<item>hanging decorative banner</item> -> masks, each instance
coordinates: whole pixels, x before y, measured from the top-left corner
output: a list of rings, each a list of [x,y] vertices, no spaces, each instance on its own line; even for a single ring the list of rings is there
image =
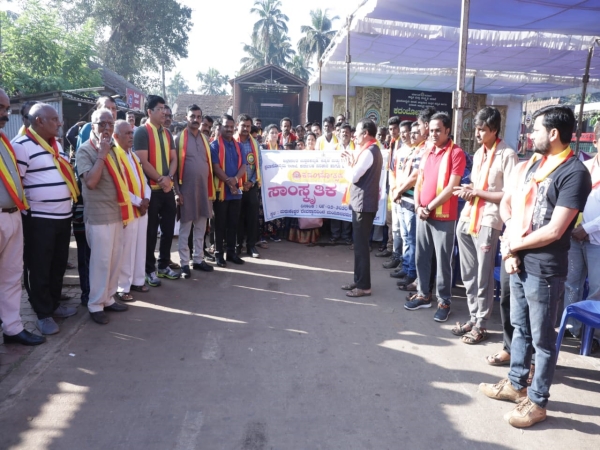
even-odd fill
[[[341,159],[341,151],[293,151],[261,150],[262,195],[265,221],[283,217],[313,217],[352,221],[352,213],[348,206],[342,205],[342,198],[349,183],[344,177],[345,168]],[[374,221],[375,225],[385,225],[387,194],[385,190],[387,167],[383,166],[381,170],[379,208]],[[382,150],[383,161],[388,161],[388,150]]]

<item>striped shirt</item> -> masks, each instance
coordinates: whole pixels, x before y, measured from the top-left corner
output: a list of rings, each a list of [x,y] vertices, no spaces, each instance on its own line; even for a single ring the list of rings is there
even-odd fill
[[[53,161],[53,155],[26,136],[20,136],[13,143],[20,174],[23,182],[26,197],[30,207],[30,215],[33,217],[55,219],[63,219],[72,217],[71,204],[71,195],[66,183]],[[61,145],[57,142],[61,157],[69,161],[68,156],[64,153]]]

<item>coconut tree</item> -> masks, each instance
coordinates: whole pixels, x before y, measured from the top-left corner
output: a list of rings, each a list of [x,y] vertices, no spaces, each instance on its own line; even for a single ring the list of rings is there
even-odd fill
[[[253,36],[259,38],[264,49],[270,49],[272,41],[276,41],[282,37],[288,30],[287,24],[289,17],[281,12],[281,0],[256,0],[253,7],[250,12],[258,15],[259,19],[254,25],[253,32]],[[264,64],[268,65],[268,52],[264,52]]]
[[[291,60],[286,66],[287,70],[300,78],[307,81],[310,77],[312,70],[307,64],[304,56],[300,55],[295,55]]]
[[[209,68],[206,73],[200,72],[197,75],[197,79],[202,83],[199,90],[201,94],[206,95],[225,95],[228,93],[224,87],[227,83],[229,78],[227,75],[221,75],[219,71],[213,68]]]
[[[307,25],[301,26],[301,32],[306,35],[298,41],[298,51],[309,59],[316,58],[318,62],[326,49],[337,32],[336,30],[332,30],[333,22],[339,19],[339,16],[329,17],[328,10],[317,9],[310,11],[311,25]]]

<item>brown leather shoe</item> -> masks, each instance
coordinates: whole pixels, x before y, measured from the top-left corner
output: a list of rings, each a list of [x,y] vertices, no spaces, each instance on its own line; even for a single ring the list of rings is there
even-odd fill
[[[504,415],[504,419],[512,426],[518,428],[526,428],[545,420],[547,416],[546,409],[541,407],[534,403],[527,397],[521,401],[515,409]]]
[[[527,398],[527,388],[516,390],[512,385],[509,379],[505,378],[495,384],[480,383],[479,390],[485,395],[493,399],[510,401],[518,403]]]

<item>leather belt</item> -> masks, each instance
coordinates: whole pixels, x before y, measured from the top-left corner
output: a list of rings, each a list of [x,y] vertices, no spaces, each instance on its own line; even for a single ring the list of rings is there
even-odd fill
[[[10,214],[18,211],[18,209],[17,207],[13,207],[11,208],[2,208],[1,211],[3,213],[8,213]]]

